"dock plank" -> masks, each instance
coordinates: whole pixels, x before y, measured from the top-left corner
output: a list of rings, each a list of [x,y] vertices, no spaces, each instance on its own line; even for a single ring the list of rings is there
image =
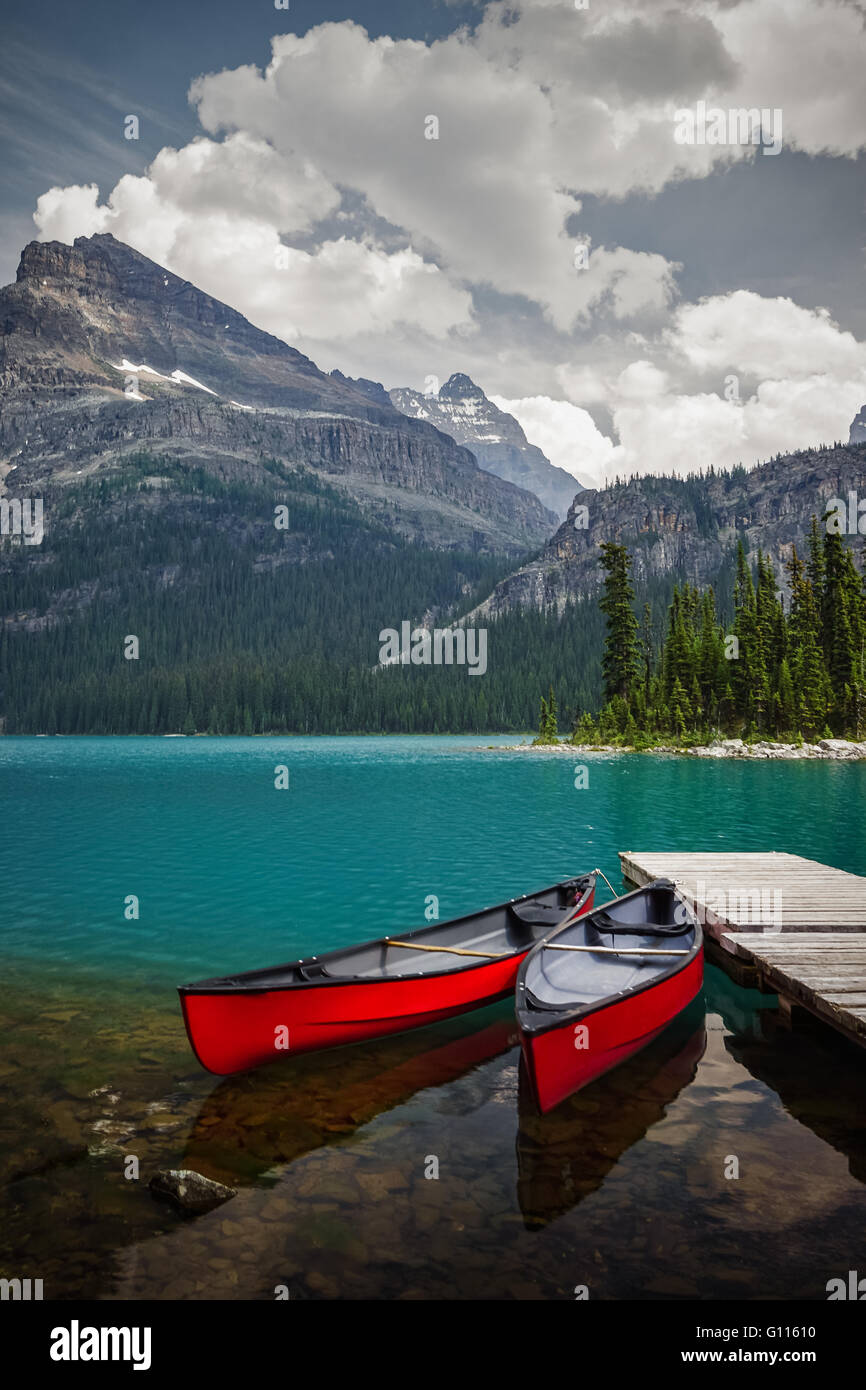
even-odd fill
[[[623,877],[640,887],[656,878],[671,878],[698,914],[707,935],[729,956],[756,971],[758,983],[806,1009],[851,1039],[866,1047],[866,878],[784,852],[627,852],[619,853]]]

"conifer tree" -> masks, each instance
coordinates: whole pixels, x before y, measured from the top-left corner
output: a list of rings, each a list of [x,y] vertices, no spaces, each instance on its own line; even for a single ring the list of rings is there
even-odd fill
[[[731,683],[734,695],[735,714],[748,725],[754,722],[757,704],[764,685],[758,640],[755,588],[742,541],[739,541],[737,551],[737,567],[734,594],[734,607],[735,611],[733,629],[738,645],[738,655],[733,667]]]
[[[550,685],[547,706],[546,736],[550,742],[555,741],[558,737],[558,713],[556,700],[553,687]]]
[[[653,652],[652,615],[650,603],[644,603],[641,639],[641,654],[644,707],[648,706],[650,702],[650,690],[652,675]]]
[[[612,542],[604,542],[601,547],[602,554],[601,563],[605,573],[604,590],[599,605],[607,620],[607,631],[602,665],[605,697],[608,702],[617,696],[628,701],[638,677],[639,664],[637,638],[638,623],[632,608],[634,593],[630,578],[632,559],[625,547]]]
[[[791,673],[797,700],[797,721],[799,730],[809,739],[817,737],[825,726],[830,702],[830,688],[824,665],[819,612],[811,576],[816,571],[812,565],[808,573],[794,546],[787,567],[791,592],[791,604],[788,625]]]

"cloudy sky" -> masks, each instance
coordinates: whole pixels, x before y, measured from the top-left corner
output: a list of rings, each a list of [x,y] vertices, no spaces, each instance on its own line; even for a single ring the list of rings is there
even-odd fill
[[[477,4],[432,0],[295,0],[238,4],[226,0],[60,3],[7,0],[0,64],[0,138],[3,142],[0,280],[11,280],[24,242],[109,231],[308,353],[321,366],[417,389],[463,370],[514,415],[553,461],[591,483],[616,474],[752,464],[779,451],[846,438],[850,420],[866,400],[864,5],[854,0],[505,0]],[[742,107],[768,112],[750,144],[728,114]],[[124,138],[135,115],[139,138]]]

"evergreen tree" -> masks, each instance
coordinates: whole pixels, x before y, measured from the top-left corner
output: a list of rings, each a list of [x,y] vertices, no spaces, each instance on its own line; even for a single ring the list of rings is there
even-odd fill
[[[599,605],[607,620],[607,631],[602,666],[605,698],[609,701],[618,696],[627,701],[637,680],[639,667],[637,636],[638,624],[632,606],[634,595],[630,577],[632,560],[626,548],[610,541],[601,545],[601,563],[605,573],[604,590]]]
[[[571,742],[578,744],[590,744],[597,741],[598,731],[590,711],[584,711],[576,716],[572,727]]]
[[[642,666],[643,700],[645,709],[649,704],[654,652],[652,624],[652,613],[650,603],[644,603],[641,639],[641,650],[640,654]]]
[[[797,727],[807,739],[815,739],[825,726],[830,703],[830,686],[824,665],[819,611],[811,575],[816,572],[813,565],[807,573],[795,547],[792,547],[792,554],[787,566],[791,591],[791,604],[788,625],[791,673],[797,704]]]
[[[553,688],[551,685],[547,699],[541,697],[539,729],[534,744],[539,746],[552,744],[558,742],[558,717],[557,704]]]
[[[549,692],[547,707],[547,715],[546,734],[548,741],[553,742],[558,738],[558,713],[556,700],[553,688],[551,685]]]

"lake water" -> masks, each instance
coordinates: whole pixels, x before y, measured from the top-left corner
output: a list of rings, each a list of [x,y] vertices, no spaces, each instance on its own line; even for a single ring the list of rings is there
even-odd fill
[[[201,1071],[188,1049],[173,986],[186,980],[268,964],[420,924],[433,894],[444,919],[598,866],[620,891],[617,850],[787,850],[859,873],[866,867],[866,765],[704,761],[654,755],[585,756],[589,786],[575,788],[575,757],[514,753],[475,738],[186,739],[0,738],[0,971],[0,1089],[0,1273],[45,1279],[45,1297],[270,1298],[281,1284],[296,1298],[571,1298],[580,1284],[595,1298],[825,1297],[825,1282],[859,1266],[866,1233],[866,1056],[818,1029],[790,1032],[772,997],[741,989],[709,966],[704,996],[650,1048],[543,1119],[535,1114],[522,1077],[510,1003],[384,1042],[291,1060],[222,1083]],[[238,1187],[238,1196],[215,1212],[193,1220],[152,1199],[145,1183],[164,1166],[189,1166]],[[123,1177],[130,1154],[139,1158],[139,1181]],[[274,787],[279,766],[288,769],[288,790]],[[138,919],[124,916],[130,897],[138,898]],[[424,1177],[436,1157],[439,1180]]]

